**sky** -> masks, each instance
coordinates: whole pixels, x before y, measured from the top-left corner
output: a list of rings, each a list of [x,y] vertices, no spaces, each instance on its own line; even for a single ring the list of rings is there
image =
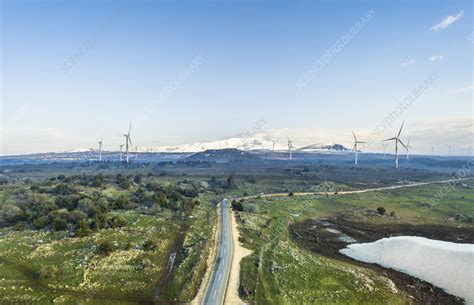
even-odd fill
[[[370,139],[363,151],[381,151],[380,140],[394,136],[404,120],[403,140],[410,140],[415,153],[428,153],[434,144],[438,153],[448,153],[447,145],[455,145],[454,154],[467,154],[473,140],[473,46],[472,1],[385,0],[245,1],[139,1],[85,1],[1,0],[1,155],[68,150],[83,147],[95,147],[102,135],[105,150],[117,150],[131,121],[133,145],[148,147],[217,140],[257,129],[268,138],[284,143],[289,135],[297,146],[334,142],[352,146],[352,130],[361,140]]]

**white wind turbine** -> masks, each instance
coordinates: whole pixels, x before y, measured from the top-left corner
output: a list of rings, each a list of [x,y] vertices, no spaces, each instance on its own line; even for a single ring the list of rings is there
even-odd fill
[[[354,139],[354,145],[353,150],[355,153],[355,165],[359,164],[358,163],[358,144],[368,143],[366,142],[358,141],[358,140],[354,132],[352,132]]]
[[[98,141],[99,149],[99,162],[103,161],[102,160],[102,146],[103,144],[102,135],[101,138],[99,142]]]
[[[413,147],[410,144],[410,138],[409,140],[408,138],[407,143],[405,147],[407,152],[406,154],[406,158],[408,161],[409,157],[410,149],[411,151]]]
[[[399,139],[404,123],[405,122],[403,122],[399,131],[396,137],[390,138],[383,141],[389,141],[394,140],[395,142],[395,164],[396,168],[398,168],[399,162],[398,147],[398,143],[400,143],[406,150],[406,147],[404,143]]]
[[[383,147],[383,157],[387,156],[386,155],[386,147],[389,145],[386,143],[381,143],[381,144]]]
[[[431,145],[431,155],[434,156],[434,147],[435,146]]]
[[[292,149],[294,148],[293,144],[293,140],[292,142],[289,137],[287,137],[288,141],[288,146],[289,156],[289,160],[292,160]]]
[[[123,153],[123,148],[124,144],[121,144],[120,147],[120,162],[124,161],[123,160],[123,155],[122,157]]]
[[[456,147],[453,145],[447,145],[447,146],[449,149],[449,156],[451,156],[452,148]]]
[[[128,165],[129,161],[129,145],[132,146],[132,142],[130,136],[131,128],[131,124],[130,122],[128,133],[126,134],[124,134],[125,140],[125,146],[126,162]]]

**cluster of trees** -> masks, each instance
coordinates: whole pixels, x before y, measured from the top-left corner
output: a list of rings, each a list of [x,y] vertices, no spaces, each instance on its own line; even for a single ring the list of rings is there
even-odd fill
[[[23,189],[12,192],[6,202],[0,206],[0,227],[14,226],[18,229],[29,228],[35,229],[66,230],[74,231],[76,236],[83,236],[100,229],[126,226],[127,222],[122,216],[115,214],[112,210],[144,208],[148,212],[166,209],[188,213],[199,203],[195,198],[200,193],[196,187],[182,188],[175,185],[165,187],[149,181],[144,183],[145,177],[141,174],[129,177],[121,174],[113,176],[106,176],[99,174],[91,176],[80,175],[71,177],[59,176],[54,179],[33,184],[29,189]],[[101,189],[107,184],[113,184],[117,187],[129,191],[115,197],[103,195]]]

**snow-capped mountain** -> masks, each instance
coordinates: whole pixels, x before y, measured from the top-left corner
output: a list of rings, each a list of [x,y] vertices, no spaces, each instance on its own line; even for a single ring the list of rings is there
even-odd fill
[[[272,150],[274,145],[274,150],[285,150],[288,148],[281,144],[266,140],[254,137],[240,137],[235,137],[219,140],[207,142],[200,142],[189,144],[185,144],[173,146],[169,146],[150,148],[138,148],[139,152],[170,152],[181,153],[200,152],[208,150],[217,150],[231,148],[247,151],[250,150]]]
[[[129,149],[132,153],[137,151],[143,153],[156,153],[160,152],[169,153],[195,153],[210,150],[232,149],[236,149],[244,151],[259,150],[267,150],[284,151],[288,150],[288,146],[286,144],[270,141],[258,136],[237,135],[237,136],[225,139],[206,142],[199,142],[188,144],[184,144],[172,146],[146,147],[133,147]],[[315,144],[302,147],[294,146],[294,150],[299,151],[312,152],[339,152],[349,150],[342,145],[333,143],[331,144]],[[81,148],[68,151],[64,153],[78,153],[97,152],[97,149],[93,148]]]

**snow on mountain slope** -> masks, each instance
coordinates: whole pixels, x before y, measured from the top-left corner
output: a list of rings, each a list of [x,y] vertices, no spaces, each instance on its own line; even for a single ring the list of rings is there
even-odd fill
[[[264,150],[287,151],[288,148],[285,142],[284,144],[270,141],[256,136],[247,136],[237,135],[237,136],[221,140],[206,142],[201,142],[171,146],[151,147],[136,147],[130,148],[131,153],[137,151],[142,153],[149,152],[187,153],[194,153],[209,150],[214,150],[227,149],[231,148],[245,151],[254,150]],[[322,152],[329,152],[346,151],[347,149],[343,146],[339,144],[315,144],[299,148],[295,146],[294,150]],[[97,149],[91,148],[81,148],[68,151],[66,152],[70,153],[88,152],[97,151]]]
[[[141,152],[199,152],[207,150],[217,150],[221,149],[232,148],[242,150],[273,150],[273,142],[262,139],[251,137],[235,137],[222,140],[213,141],[207,142],[200,142],[189,144],[185,144],[174,146],[168,146],[152,148],[139,148],[138,150]],[[283,150],[287,149],[286,146],[282,145],[278,143],[275,143],[275,150]]]

